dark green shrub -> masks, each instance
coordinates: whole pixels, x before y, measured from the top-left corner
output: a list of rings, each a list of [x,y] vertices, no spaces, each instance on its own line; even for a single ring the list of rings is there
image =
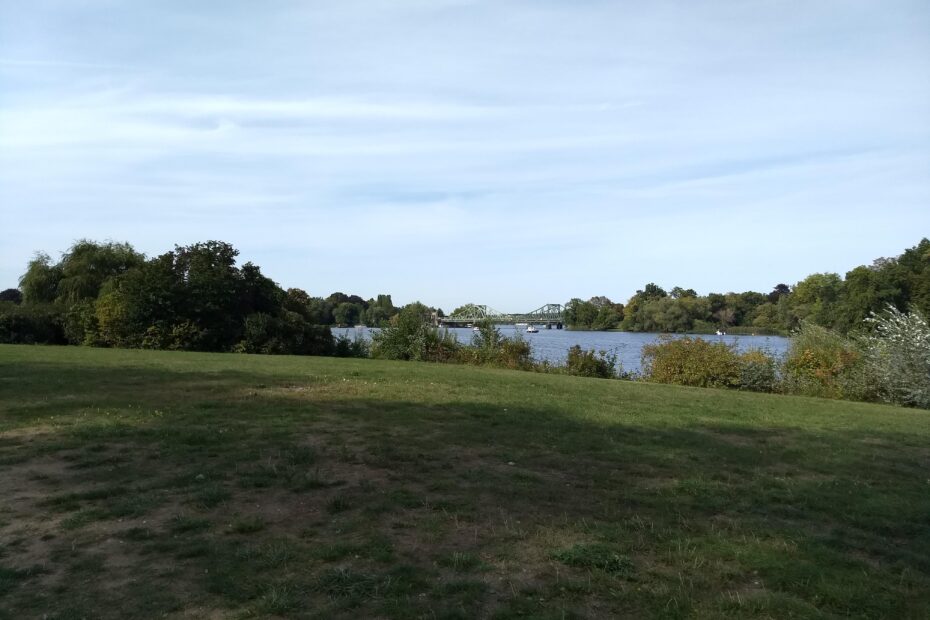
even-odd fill
[[[578,344],[569,349],[565,368],[568,374],[579,376],[605,378],[615,378],[617,374],[617,356],[604,351],[584,350]]]
[[[785,393],[828,398],[858,400],[871,400],[875,398],[874,388],[870,386],[862,354],[854,342],[833,331],[805,321],[796,333],[792,336],[783,366],[781,388]]]
[[[302,316],[294,312],[283,311],[283,316],[278,317],[263,313],[255,313],[247,316],[244,323],[243,338],[233,349],[238,352],[272,354],[319,355],[339,354],[344,351],[346,357],[351,350],[349,343],[344,343],[342,351],[338,350],[329,327],[309,325]]]
[[[60,311],[50,304],[18,305],[11,302],[2,302],[0,306],[0,344],[67,344],[62,327],[62,317]]]
[[[712,343],[700,338],[683,337],[679,338],[664,337],[657,343],[644,346],[642,350],[642,360],[643,376],[646,381],[700,387],[738,387],[741,382],[741,371],[740,358],[731,346],[721,342]]]
[[[21,304],[23,300],[23,296],[20,290],[15,288],[11,288],[0,291],[0,302],[10,302],[17,305]]]
[[[417,303],[404,307],[398,314],[391,318],[390,325],[376,333],[372,337],[371,353],[373,357],[402,360],[443,362],[456,360],[461,346],[452,335],[433,326],[430,321],[430,310],[421,304]]]
[[[774,392],[777,384],[777,365],[775,359],[760,350],[754,349],[739,355],[740,375],[739,389],[760,392]]]
[[[499,348],[496,360],[496,365],[506,368],[526,370],[531,369],[534,365],[532,358],[532,350],[531,345],[527,341],[520,338],[505,338]]]
[[[370,347],[367,341],[361,337],[351,338],[344,334],[339,336],[335,339],[333,355],[336,357],[353,357],[362,358],[369,357],[370,353]]]
[[[521,338],[504,338],[498,330],[489,320],[478,324],[479,331],[474,334],[471,346],[462,347],[457,351],[456,361],[468,364],[492,366],[513,369],[528,370],[534,367],[530,344]]]
[[[74,303],[63,313],[62,324],[64,335],[70,344],[94,346],[104,344],[100,337],[95,305],[94,300],[86,299]]]

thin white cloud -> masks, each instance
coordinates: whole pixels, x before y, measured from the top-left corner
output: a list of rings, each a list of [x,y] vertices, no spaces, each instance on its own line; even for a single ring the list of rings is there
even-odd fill
[[[698,288],[770,286],[776,270],[818,269],[819,261],[852,260],[846,239],[856,239],[866,261],[876,253],[857,241],[869,229],[885,245],[913,243],[914,230],[930,229],[930,59],[930,9],[922,2],[724,3],[604,3],[349,0],[337,3],[225,3],[221,15],[210,3],[37,2],[0,6],[0,219],[18,241],[3,248],[0,288],[13,281],[34,249],[60,250],[76,237],[108,237],[131,240],[150,252],[200,238],[228,238],[273,276],[291,285],[393,292],[399,301],[416,297],[451,306],[465,290],[496,306],[521,306],[516,296],[547,288],[555,295],[603,292],[622,298],[648,279]],[[386,256],[413,263],[419,251],[430,254],[422,277],[372,270]],[[513,272],[538,259],[549,263],[552,277],[513,287]],[[468,261],[473,267],[450,284],[441,283],[443,262]],[[713,257],[729,246],[743,253],[739,264],[717,271]],[[784,244],[759,235],[760,220],[773,236],[791,236],[804,251],[784,254]],[[882,224],[857,224],[871,209],[883,216]],[[331,257],[338,267],[321,267],[320,256]]]

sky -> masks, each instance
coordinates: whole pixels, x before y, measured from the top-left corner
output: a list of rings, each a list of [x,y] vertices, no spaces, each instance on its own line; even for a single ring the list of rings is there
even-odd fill
[[[648,282],[712,292],[769,290],[780,281],[792,284],[814,272],[844,272],[881,256],[895,256],[930,234],[930,4],[924,0],[831,1],[413,0],[254,1],[0,0],[0,288],[13,287],[36,250],[57,257],[78,239],[127,241],[149,256],[210,238],[229,242],[279,284],[323,297],[336,290],[368,297],[390,292],[396,304],[419,300],[448,310],[469,301],[512,312],[601,294],[622,302]]]

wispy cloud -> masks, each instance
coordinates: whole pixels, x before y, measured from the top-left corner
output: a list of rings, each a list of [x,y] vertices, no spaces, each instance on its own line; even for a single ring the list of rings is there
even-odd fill
[[[335,287],[455,306],[466,295],[501,308],[598,292],[623,297],[650,280],[702,288],[763,288],[813,270],[840,268],[899,250],[930,223],[930,36],[930,7],[917,1],[731,4],[498,2],[456,0],[403,2],[353,0],[337,3],[225,3],[221,14],[207,4],[38,1],[0,7],[0,223],[18,232],[0,251],[0,288],[13,282],[33,249],[62,250],[78,236],[129,239],[150,253],[197,238],[226,238],[282,282],[324,292]],[[544,264],[543,278],[513,280],[528,264]],[[445,265],[457,262],[471,266],[450,277]],[[880,212],[880,223],[860,221]]]
[[[61,60],[28,59],[18,58],[0,58],[0,68],[25,68],[31,70],[47,68],[60,69],[92,69],[96,70],[103,69],[124,69],[128,67],[115,64],[103,63],[77,62],[73,61]]]

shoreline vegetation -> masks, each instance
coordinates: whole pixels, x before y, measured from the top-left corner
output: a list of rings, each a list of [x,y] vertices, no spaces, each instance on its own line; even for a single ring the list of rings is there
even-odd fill
[[[869,404],[510,371],[493,368],[379,360],[95,348],[0,345],[0,614],[13,618],[250,617],[513,619],[653,617],[690,618],[790,618],[823,617],[926,618],[930,610],[930,541],[925,534],[930,502],[925,477],[930,428],[923,411]]]
[[[785,330],[744,327],[728,327],[725,334],[736,336],[774,336],[786,338],[791,336],[791,332]],[[696,336],[710,336],[717,335],[717,329],[708,329],[699,331],[693,330],[681,332],[649,332],[652,333],[657,333],[676,334]],[[614,328],[599,330],[574,326],[566,329],[569,331],[586,331],[595,332],[600,331],[620,333],[642,333],[620,328]]]
[[[367,300],[337,292],[326,299],[312,297],[302,289],[282,289],[251,262],[236,266],[237,250],[227,243],[212,241],[183,246],[149,260],[126,243],[79,241],[55,263],[48,255],[36,254],[20,281],[20,288],[0,292],[0,343],[70,344],[99,347],[362,357],[482,365],[539,372],[815,396],[930,407],[930,338],[925,318],[930,304],[930,240],[925,239],[899,256],[854,269],[843,280],[836,274],[814,274],[793,287],[778,285],[768,296],[756,292],[701,295],[675,286],[669,293],[652,283],[636,293],[625,306],[600,297],[584,302],[574,298],[564,309],[569,327],[620,327],[625,330],[702,334],[723,330],[730,334],[791,331],[789,350],[784,359],[774,359],[761,350],[739,353],[724,343],[688,336],[644,347],[642,373],[633,375],[617,365],[617,357],[603,351],[570,349],[564,366],[535,362],[528,341],[505,338],[492,324],[482,324],[472,343],[460,343],[431,324],[443,311],[416,302],[397,309],[388,294]],[[381,326],[369,343],[360,338],[334,337],[328,325],[362,320]]]

